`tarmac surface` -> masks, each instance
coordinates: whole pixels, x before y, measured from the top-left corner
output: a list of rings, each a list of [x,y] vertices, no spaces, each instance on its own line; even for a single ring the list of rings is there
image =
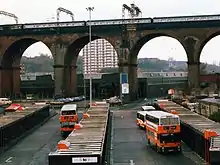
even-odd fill
[[[123,111],[119,110],[117,111],[113,111],[112,132],[111,160],[111,165],[178,165],[203,165],[204,163],[199,156],[198,156],[192,151],[183,143],[183,152],[179,154],[172,153],[164,155],[158,153],[148,146],[146,140],[145,131],[140,129],[136,125],[136,111],[132,110],[125,110]]]
[[[203,165],[204,163],[201,159],[184,144],[183,145],[183,154],[173,154],[163,155],[159,154],[149,147],[148,147],[146,142],[144,130],[140,130],[136,125],[136,111],[133,107],[129,110],[113,110],[112,132],[111,157],[111,165]],[[57,143],[62,139],[59,129],[59,115],[56,115],[43,125],[31,134],[26,137],[19,142],[13,147],[0,155],[0,165],[48,165],[48,156],[49,152],[56,150]],[[80,117],[82,117],[83,108],[80,113]],[[55,111],[59,112],[59,109]]]
[[[60,125],[59,120],[59,116],[58,114],[53,117],[47,122],[39,128],[25,138],[18,142],[17,144],[0,155],[0,165],[48,165],[48,156],[49,152],[54,151],[56,150],[57,144],[62,138],[59,131]],[[82,117],[83,109],[79,110],[79,118],[83,118]],[[60,111],[56,109],[57,113]]]

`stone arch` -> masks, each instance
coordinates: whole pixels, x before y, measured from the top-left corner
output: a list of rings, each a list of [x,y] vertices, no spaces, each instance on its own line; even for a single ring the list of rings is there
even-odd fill
[[[131,50],[130,55],[130,63],[135,64],[137,63],[137,60],[138,54],[141,49],[145,44],[151,40],[152,40],[158,37],[168,37],[172,38],[176,40],[181,44],[185,51],[186,52],[185,46],[183,44],[180,39],[179,39],[174,36],[164,33],[151,33],[153,34],[149,34],[145,35],[136,41],[134,45]],[[188,55],[187,58],[188,60]]]
[[[85,36],[82,36],[73,41],[68,47],[66,54],[65,53],[64,63],[67,64],[71,62],[72,65],[76,65],[77,58],[80,52],[84,47],[85,46],[88,44],[89,44],[89,36],[87,35],[83,35]],[[104,39],[110,43],[112,45],[116,52],[117,52],[117,47],[115,41],[114,43],[115,39],[110,37],[111,38],[109,38],[102,36],[92,35],[91,38],[92,42],[93,41],[97,39]]]
[[[201,42],[201,45],[199,51],[199,61],[201,57],[201,53],[204,48],[206,45],[207,43],[208,45],[208,42],[215,38],[215,37],[220,36],[220,31],[216,31],[218,32],[215,32],[211,34]]]
[[[183,43],[184,44],[182,44],[186,52],[188,60],[188,62],[192,63],[199,62],[200,50],[201,44],[200,46],[200,41],[197,37],[193,36],[188,36],[184,38]]]
[[[1,67],[1,71],[0,80],[1,78],[0,85],[0,89],[1,87],[0,94],[2,96],[11,96],[11,97],[20,95],[20,62],[23,54],[28,47],[35,43],[39,42],[41,41],[35,38],[19,38],[11,43],[5,50],[2,56],[1,57],[0,63]]]
[[[81,50],[88,44],[89,44],[89,36],[87,35],[83,35],[85,36],[81,36],[75,40],[68,46],[64,59],[64,66],[65,64],[64,74],[63,78],[65,83],[64,84],[64,89],[65,93],[67,93],[69,92],[73,94],[65,94],[68,95],[76,95],[74,91],[78,90],[76,89],[77,83],[76,84],[77,79],[76,68],[78,56]],[[115,41],[114,37],[106,37],[102,36],[92,35],[91,40],[93,41],[97,39],[104,39],[110,43],[113,47],[116,52],[116,55],[118,55],[117,52],[116,44],[113,42]],[[73,89],[72,87],[73,85]],[[70,89],[71,87],[71,91]]]

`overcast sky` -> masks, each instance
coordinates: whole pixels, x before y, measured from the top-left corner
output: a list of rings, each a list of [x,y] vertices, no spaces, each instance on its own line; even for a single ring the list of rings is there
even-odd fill
[[[134,1],[128,0],[112,0],[108,1],[102,0],[81,0],[77,1],[71,0],[34,0],[36,1],[28,0],[7,0],[1,3],[0,10],[2,10],[13,13],[19,17],[19,23],[36,22],[46,22],[54,19],[51,17],[56,17],[56,9],[59,7],[63,7],[73,12],[75,16],[75,20],[88,20],[88,13],[85,8],[89,6],[94,6],[95,8],[92,14],[92,19],[114,19],[121,18],[122,4],[129,4],[133,2],[140,7],[143,13],[143,17],[166,16],[189,15],[215,14],[219,14],[220,8],[220,0],[165,0],[167,1],[159,0],[138,0]],[[139,54],[138,57],[150,57],[154,58],[167,59],[172,56],[176,60],[186,60],[186,54],[181,45],[174,39],[166,37],[159,37],[150,41],[144,45]],[[205,46],[202,52],[201,61],[211,63],[216,60],[217,65],[220,61],[220,37],[215,37]],[[50,53],[47,47],[41,44],[35,44],[28,48],[28,49],[25,53],[26,56],[35,56],[39,54],[39,52],[46,53]],[[10,18],[4,16],[0,16],[0,24],[14,23],[14,20]],[[60,17],[61,21],[66,21],[71,20],[70,17],[62,13]]]

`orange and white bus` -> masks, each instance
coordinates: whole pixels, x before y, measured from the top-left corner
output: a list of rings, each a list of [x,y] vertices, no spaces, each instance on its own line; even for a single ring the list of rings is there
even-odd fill
[[[152,106],[142,106],[141,109],[141,111],[137,111],[137,115],[136,122],[137,126],[139,126],[141,128],[145,129],[146,127],[145,128],[146,116],[146,112],[151,111],[155,111],[156,109]]]
[[[75,124],[78,122],[77,105],[75,104],[68,104],[64,105],[61,109],[60,114],[60,131],[62,136],[64,136],[69,133],[73,131],[74,129]]]
[[[181,139],[180,120],[178,115],[177,115],[162,111],[149,111],[147,112],[146,113],[146,120],[145,124],[146,128],[146,138],[150,146],[156,149],[157,152],[181,152]]]
[[[137,115],[136,122],[137,126],[138,126],[143,129],[147,128],[146,127],[145,125],[146,119],[146,115],[148,111],[137,111]]]

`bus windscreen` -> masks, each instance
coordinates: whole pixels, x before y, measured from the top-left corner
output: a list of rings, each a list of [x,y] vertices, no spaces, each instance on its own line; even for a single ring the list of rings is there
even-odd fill
[[[179,125],[180,123],[179,122],[179,118],[161,118],[160,121],[160,125]]]

